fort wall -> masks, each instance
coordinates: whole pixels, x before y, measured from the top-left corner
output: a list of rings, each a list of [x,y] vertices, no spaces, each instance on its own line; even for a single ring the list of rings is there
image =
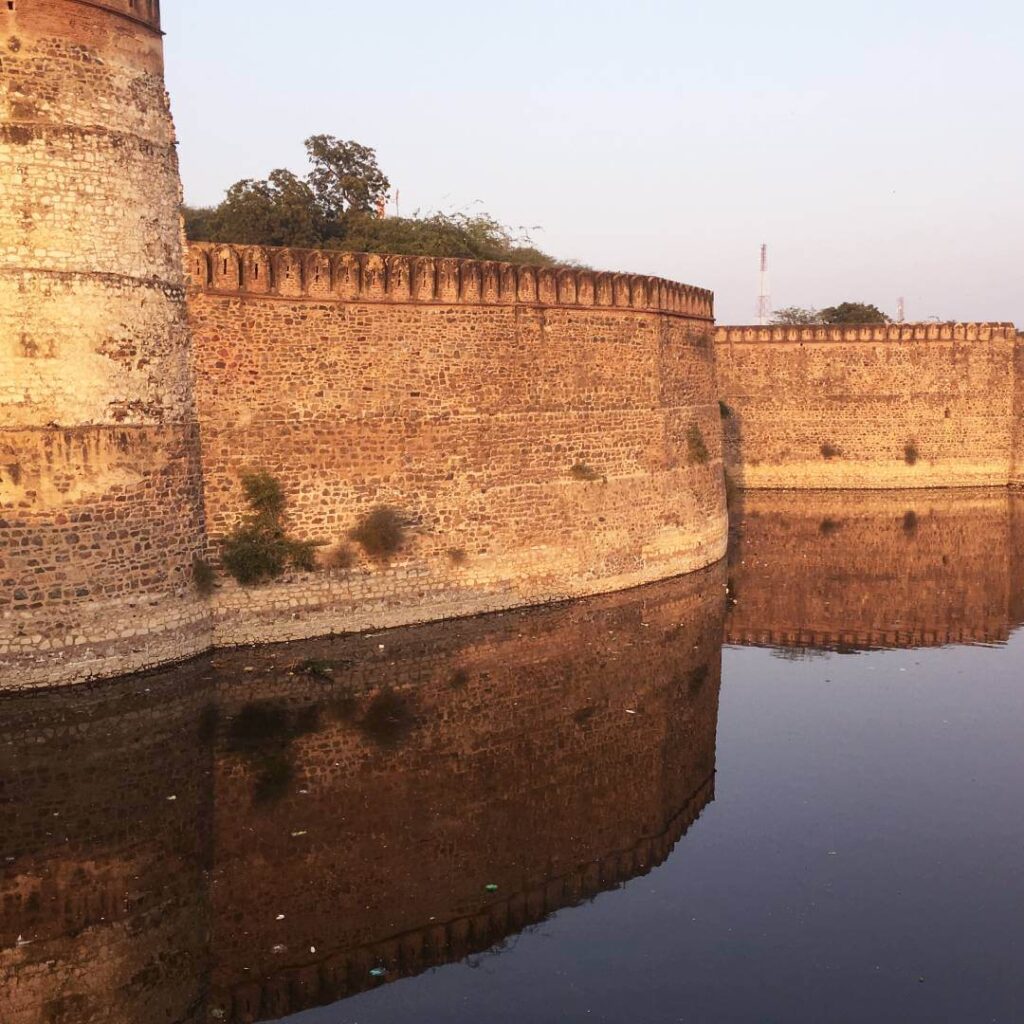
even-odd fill
[[[206,610],[191,586],[192,558],[202,550],[201,486],[198,442],[189,366],[182,250],[179,231],[180,190],[173,130],[163,80],[159,12],[153,0],[21,0],[0,5],[0,294],[0,658],[3,686],[21,686],[114,674],[191,654],[207,645]]]
[[[393,626],[616,590],[696,570],[724,557],[727,535],[709,292],[654,279],[454,260],[193,245],[187,258],[194,285],[190,304],[211,553],[246,511],[239,480],[245,469],[266,469],[285,485],[291,534],[330,549],[350,544],[349,533],[373,507],[389,506],[409,523],[409,545],[387,564],[361,557],[349,568],[293,575],[266,587],[241,588],[226,580],[212,601],[216,643],[226,644]]]
[[[1013,449],[1011,472],[1011,485],[1018,488],[1024,488],[1024,333],[1017,333],[1014,350],[1014,366]]]
[[[1015,419],[1015,347],[1020,361],[1015,329],[1008,324],[919,324],[852,327],[720,327],[716,332],[718,380],[723,403],[726,466],[731,477],[743,488],[906,488],[1007,486],[1013,476],[1015,432],[1019,451],[1020,418]]]

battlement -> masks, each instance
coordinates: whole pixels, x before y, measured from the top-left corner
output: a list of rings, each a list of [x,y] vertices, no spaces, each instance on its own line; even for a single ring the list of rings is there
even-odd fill
[[[315,961],[302,967],[292,966],[232,987],[222,1008],[223,1018],[231,1024],[292,1015],[380,987],[369,971],[374,967],[385,967],[388,984],[485,952],[528,927],[542,922],[560,911],[645,876],[665,862],[715,796],[713,775],[692,795],[660,836],[643,838],[631,848],[612,853],[522,892],[475,909],[471,914],[382,939],[353,950],[324,950]]]
[[[565,268],[544,268],[471,260],[197,243],[189,247],[186,266],[194,286],[207,292],[296,299],[453,305],[520,305],[615,308],[662,312],[713,322],[714,298],[712,291],[651,277]]]
[[[928,323],[853,325],[825,325],[719,326],[715,333],[715,342],[733,344],[774,342],[783,343],[832,343],[925,341],[978,341],[1015,340],[1017,331],[1013,324],[994,322],[964,323]]]

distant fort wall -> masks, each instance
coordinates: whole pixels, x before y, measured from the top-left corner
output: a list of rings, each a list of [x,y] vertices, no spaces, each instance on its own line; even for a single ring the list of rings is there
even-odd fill
[[[226,644],[393,626],[611,591],[693,571],[724,557],[727,537],[710,292],[650,278],[469,261],[194,244],[189,251],[190,307],[211,557],[215,560],[220,541],[246,512],[239,478],[245,470],[266,469],[287,491],[289,528],[294,536],[356,555],[355,564],[287,577],[267,587],[242,588],[225,578],[212,602],[215,642]],[[408,523],[408,545],[388,563],[367,559],[347,536],[366,514],[387,505]]]
[[[1021,348],[1013,325],[995,324],[917,324],[852,327],[719,327],[716,332],[718,382],[723,402],[726,467],[735,482],[743,488],[905,488],[1001,486],[1024,478],[1021,456]]]
[[[1017,333],[1014,351],[1014,398],[1013,421],[1013,455],[1011,471],[1011,485],[1018,488],[1024,488],[1024,333]]]

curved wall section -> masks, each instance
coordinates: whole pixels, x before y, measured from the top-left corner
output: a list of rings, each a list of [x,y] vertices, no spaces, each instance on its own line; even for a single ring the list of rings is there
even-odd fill
[[[163,80],[158,8],[153,0],[21,0],[0,5],[0,194],[0,391],[0,687],[54,683],[123,672],[189,655],[207,645],[206,612],[191,585],[192,559],[202,546],[199,451],[190,378],[179,216],[180,191],[172,125]]]
[[[194,287],[190,300],[209,525],[214,545],[244,514],[238,475],[247,468],[263,468],[281,480],[288,494],[291,533],[331,550],[375,506],[388,505],[410,524],[410,544],[385,566],[360,557],[353,567],[296,576],[261,589],[223,585],[213,601],[217,643],[291,639],[333,631],[377,628],[606,592],[692,571],[723,557],[727,536],[709,292],[655,279],[449,260],[198,245],[188,252]]]

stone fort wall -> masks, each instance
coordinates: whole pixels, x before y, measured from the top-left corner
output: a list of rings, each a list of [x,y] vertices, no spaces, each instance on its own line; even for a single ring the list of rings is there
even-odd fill
[[[32,685],[128,671],[151,663],[190,655],[207,644],[206,610],[191,586],[192,559],[202,548],[200,453],[191,391],[182,250],[178,225],[180,191],[173,130],[162,75],[162,48],[156,5],[146,0],[94,4],[71,0],[18,0],[0,7],[0,434],[0,686]]]
[[[410,524],[408,546],[388,564],[358,558],[354,567],[294,575],[267,587],[240,588],[225,578],[212,602],[215,641],[224,644],[391,626],[616,590],[699,569],[724,556],[727,537],[710,293],[650,278],[452,260],[195,245],[187,253],[193,288],[189,302],[211,552],[245,512],[239,479],[246,469],[266,469],[288,492],[290,533],[330,549],[348,544],[347,535],[374,506],[390,506]]]
[[[700,568],[723,556],[727,533],[710,329],[712,294],[650,278],[458,262],[195,246],[188,257],[200,389],[195,389],[178,206],[181,199],[174,134],[164,82],[159,4],[154,0],[18,0],[0,5],[0,189],[12,198],[0,210],[0,688],[46,685],[124,673],[192,655],[216,643],[271,640],[427,620],[615,589]],[[276,586],[246,591],[225,583],[211,602],[198,594],[194,570],[240,515],[239,470],[269,469],[289,491],[292,534],[330,546],[344,540],[361,513],[385,503],[409,519],[412,541],[400,559],[286,578]],[[211,544],[207,544],[204,484],[210,495]],[[691,457],[695,431],[702,456]]]
[[[1018,488],[1024,488],[1024,333],[1018,333],[1014,351],[1015,370],[1014,375],[1014,403],[1013,422],[1014,426],[1013,449],[1013,460],[1011,470],[1011,485]]]
[[[854,327],[721,327],[716,332],[718,383],[725,406],[726,465],[731,477],[744,488],[904,488],[1002,486],[1021,478],[1021,406],[1020,347],[1015,329],[1009,324],[921,324]]]

